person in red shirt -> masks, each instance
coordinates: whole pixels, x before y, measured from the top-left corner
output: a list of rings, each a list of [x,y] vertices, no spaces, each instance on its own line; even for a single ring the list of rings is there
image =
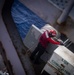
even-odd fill
[[[46,47],[47,47],[49,43],[60,45],[61,43],[61,42],[53,40],[53,37],[57,36],[56,35],[56,31],[55,30],[51,30],[49,31],[47,30],[40,36],[38,45],[37,46],[33,52],[32,53],[30,57],[31,60],[34,60],[34,64],[35,63],[39,63],[39,60],[42,54],[46,51]],[[36,59],[34,59],[34,58],[35,58]]]

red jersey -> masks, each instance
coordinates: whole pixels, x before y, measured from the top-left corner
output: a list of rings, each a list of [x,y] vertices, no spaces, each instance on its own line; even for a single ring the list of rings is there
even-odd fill
[[[39,40],[39,41],[44,48],[46,48],[47,47],[49,42],[53,44],[58,44],[59,45],[61,43],[54,40],[50,37],[48,35],[48,31],[45,31],[41,36]]]

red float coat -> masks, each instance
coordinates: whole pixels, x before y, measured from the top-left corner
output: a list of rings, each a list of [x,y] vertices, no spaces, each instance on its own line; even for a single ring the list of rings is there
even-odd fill
[[[46,48],[48,45],[48,43],[57,44],[59,45],[61,43],[54,40],[50,37],[48,35],[48,31],[45,31],[41,36],[39,40],[39,41],[44,48]]]

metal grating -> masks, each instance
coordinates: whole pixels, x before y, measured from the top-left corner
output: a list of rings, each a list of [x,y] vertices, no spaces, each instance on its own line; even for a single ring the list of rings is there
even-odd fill
[[[68,4],[69,0],[47,0],[57,7],[62,10],[66,8],[67,5],[68,7]]]

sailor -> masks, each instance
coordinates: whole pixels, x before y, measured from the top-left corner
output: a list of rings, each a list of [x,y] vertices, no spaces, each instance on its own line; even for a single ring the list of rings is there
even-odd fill
[[[54,30],[47,31],[49,30],[47,30],[40,36],[38,45],[37,46],[33,52],[32,53],[30,57],[31,60],[34,60],[34,63],[38,64],[41,56],[46,50],[46,46],[47,47],[49,43],[56,44],[58,45],[63,44],[63,43],[59,41],[56,41],[52,38],[56,36],[56,31]]]

